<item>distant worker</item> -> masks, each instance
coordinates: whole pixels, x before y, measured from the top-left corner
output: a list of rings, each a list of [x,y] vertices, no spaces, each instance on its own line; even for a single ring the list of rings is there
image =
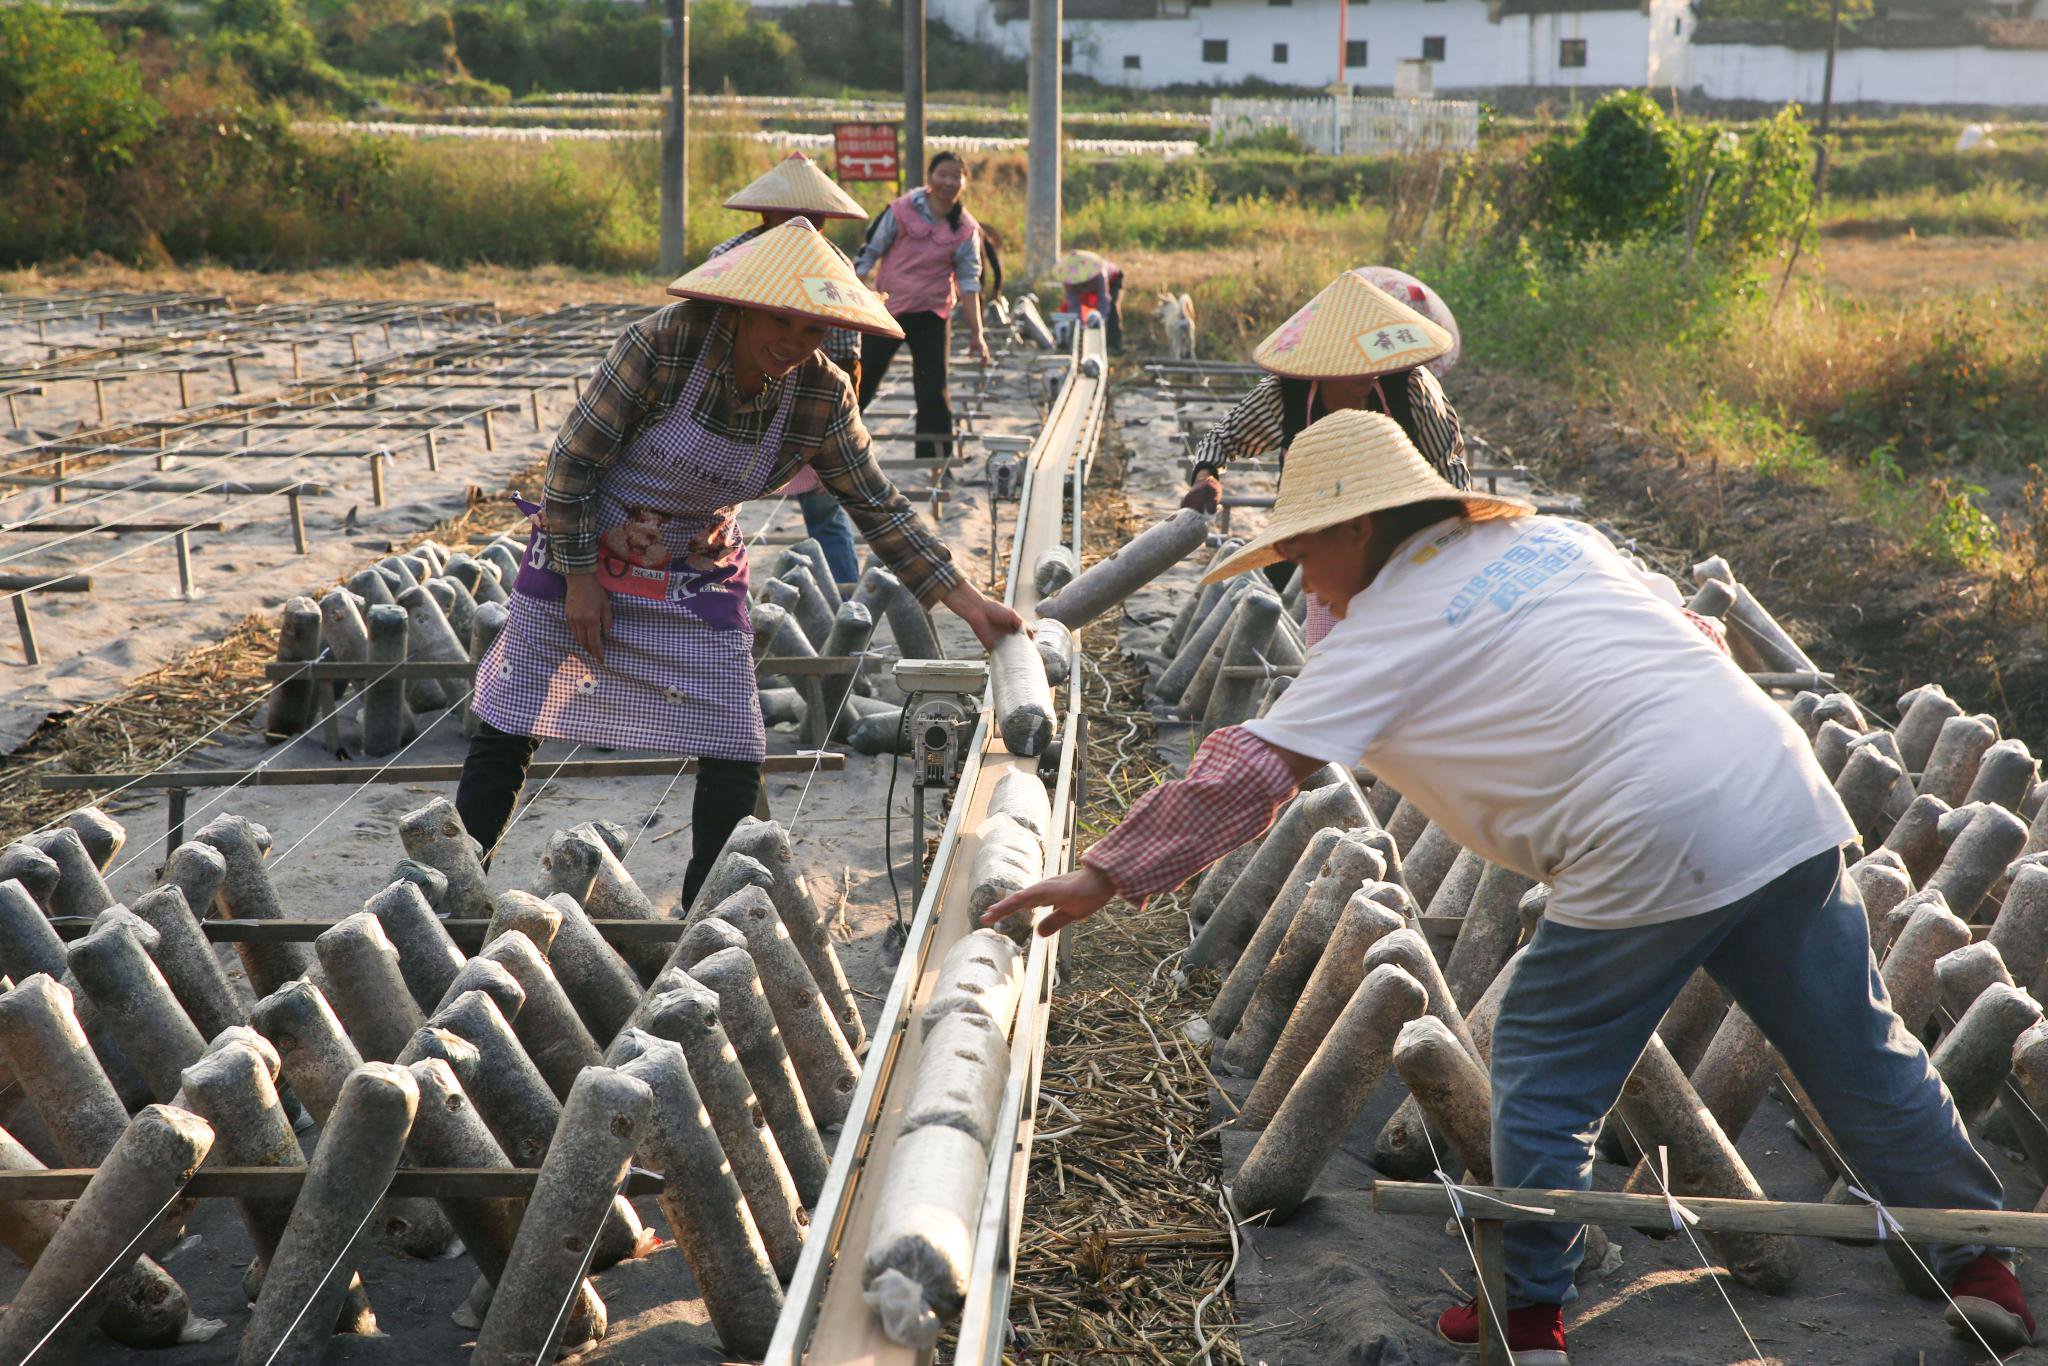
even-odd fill
[[[1064,290],[1063,310],[1074,315],[1084,327],[1091,312],[1102,316],[1107,347],[1111,355],[1121,354],[1123,321],[1121,301],[1125,275],[1119,266],[1095,252],[1078,250],[1067,254],[1055,265],[1054,276]]]
[[[1635,568],[1595,529],[1449,484],[1385,415],[1341,411],[1306,429],[1291,454],[1267,530],[1206,576],[1211,583],[1287,558],[1340,619],[1266,716],[1212,732],[1182,778],[1153,788],[1067,872],[996,902],[985,924],[1048,906],[1036,930],[1049,936],[1118,897],[1138,907],[1264,831],[1301,782],[1326,765],[1367,765],[1474,855],[1550,888],[1547,906],[1500,997],[1490,1059],[1492,1176],[1500,1187],[1584,1192],[1592,1181],[1595,1136],[1679,990],[1702,969],[1733,998],[1803,1083],[1861,1190],[1902,1207],[1997,1211],[2004,1196],[1922,1046],[1894,1012],[1872,955],[1865,909],[1841,853],[1858,833],[1797,723],[1729,659],[1717,636],[1684,613],[1674,584]],[[1508,1210],[1503,1238],[1507,1304],[1498,1305],[1513,1362],[1567,1366],[1564,1314],[1585,1245],[1579,1226],[1519,1220]],[[1998,1353],[2032,1343],[2035,1327],[2006,1251],[1967,1241],[1922,1247],[1956,1328]],[[1479,1307],[1471,1299],[1442,1313],[1436,1331],[1453,1347],[1479,1347]]]
[[[1277,453],[1284,466],[1287,448],[1305,428],[1329,413],[1355,409],[1391,415],[1438,475],[1460,490],[1470,486],[1460,422],[1432,367],[1442,357],[1455,357],[1460,342],[1453,321],[1447,325],[1383,289],[1372,277],[1413,284],[1421,295],[1404,294],[1450,318],[1433,291],[1399,272],[1370,267],[1347,271],[1258,345],[1252,359],[1270,373],[1197,443],[1185,505],[1214,513],[1222,499],[1221,472],[1231,461]],[[1331,617],[1312,596],[1305,633],[1311,645],[1329,628]],[[1276,589],[1285,586],[1293,567],[1281,561],[1265,568]]]
[[[793,151],[770,170],[725,200],[724,208],[760,213],[762,223],[713,246],[706,259],[713,259],[800,214],[814,223],[833,218],[867,221],[869,214],[804,153]],[[832,574],[842,583],[856,582],[860,569],[855,553],[853,524],[832,494],[821,485],[814,471],[806,467],[775,495],[796,498],[808,534],[820,543]],[[847,375],[858,393],[861,377],[861,335],[849,327],[829,327],[821,351]]]
[[[981,235],[979,225],[961,202],[968,176],[963,162],[954,152],[942,151],[930,158],[925,185],[897,198],[881,216],[855,264],[862,279],[871,281],[901,328],[902,338],[870,334],[864,341],[860,405],[863,411],[871,404],[899,347],[907,344],[911,353],[916,434],[937,439],[919,443],[918,456],[950,458],[953,423],[947,376],[951,318],[962,295],[976,296],[967,312],[973,354],[980,365],[991,362],[983,331]]]
[[[950,552],[876,465],[850,380],[817,350],[832,325],[894,336],[898,329],[879,301],[807,221],[798,217],[682,276],[668,287],[679,301],[629,326],[591,377],[550,449],[544,490],[503,631],[477,668],[473,710],[481,723],[465,761],[455,804],[470,834],[489,852],[504,832],[540,738],[604,748],[640,748],[698,757],[690,855],[681,895],[688,904],[737,821],[754,813],[766,744],[753,661],[746,546],[736,508],[810,467],[851,516],[881,560],[922,603],[949,606],[987,647],[1022,625],[1014,611],[983,596],[952,563]]]

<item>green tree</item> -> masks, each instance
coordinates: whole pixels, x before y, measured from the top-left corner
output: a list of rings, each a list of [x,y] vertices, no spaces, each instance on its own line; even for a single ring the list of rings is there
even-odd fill
[[[213,29],[206,46],[210,55],[235,63],[258,94],[273,98],[297,99],[317,104],[356,107],[363,102],[350,80],[321,57],[317,42],[293,0],[208,0],[208,14]]]
[[[143,92],[139,70],[118,58],[93,20],[66,16],[39,0],[0,10],[0,165],[36,164],[99,176],[132,159],[136,147],[154,131],[162,115],[159,105]]]

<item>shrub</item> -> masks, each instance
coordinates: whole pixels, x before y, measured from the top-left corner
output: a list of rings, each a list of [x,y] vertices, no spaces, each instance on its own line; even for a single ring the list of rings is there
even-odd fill
[[[97,177],[130,160],[137,146],[155,129],[161,110],[143,91],[139,70],[115,56],[98,27],[89,19],[68,17],[37,0],[0,10],[0,166],[36,165],[50,172],[70,171]]]

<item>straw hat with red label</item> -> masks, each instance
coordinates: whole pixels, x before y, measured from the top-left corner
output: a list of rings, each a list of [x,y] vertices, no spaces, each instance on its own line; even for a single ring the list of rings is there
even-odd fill
[[[1252,359],[1264,369],[1284,377],[1312,380],[1359,378],[1414,368],[1450,351],[1457,342],[1448,331],[1380,289],[1355,270],[1342,275],[1258,345]]]
[[[783,212],[798,213],[814,219],[839,218],[865,221],[870,215],[811,159],[800,151],[792,151],[772,168],[723,202],[727,209],[767,213]]]
[[[1287,538],[1319,531],[1370,513],[1437,499],[1459,500],[1473,521],[1526,516],[1535,509],[1521,500],[1458,489],[1436,473],[1396,421],[1382,413],[1342,409],[1310,425],[1294,441],[1282,470],[1279,490],[1264,531],[1203,578],[1208,584],[1286,559],[1277,546]]]
[[[1076,250],[1066,254],[1055,263],[1053,277],[1059,284],[1078,286],[1085,285],[1105,276],[1110,268],[1108,261],[1096,252],[1084,250]]]
[[[887,311],[879,296],[860,281],[851,267],[806,218],[798,217],[762,233],[756,238],[706,262],[673,281],[666,291],[672,295],[735,305],[901,339],[903,330]]]

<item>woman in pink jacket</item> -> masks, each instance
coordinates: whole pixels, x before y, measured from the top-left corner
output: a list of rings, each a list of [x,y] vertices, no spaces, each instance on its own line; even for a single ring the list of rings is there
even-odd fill
[[[972,296],[967,310],[974,357],[984,366],[990,359],[982,329],[980,226],[960,202],[968,174],[958,155],[942,151],[930,158],[925,185],[898,198],[885,210],[856,262],[857,273],[881,293],[904,338],[864,336],[859,402],[864,411],[871,403],[900,344],[911,351],[917,430],[918,434],[951,438],[952,416],[947,393],[947,370],[951,316],[962,295]],[[942,440],[917,454],[950,457],[950,440]]]

